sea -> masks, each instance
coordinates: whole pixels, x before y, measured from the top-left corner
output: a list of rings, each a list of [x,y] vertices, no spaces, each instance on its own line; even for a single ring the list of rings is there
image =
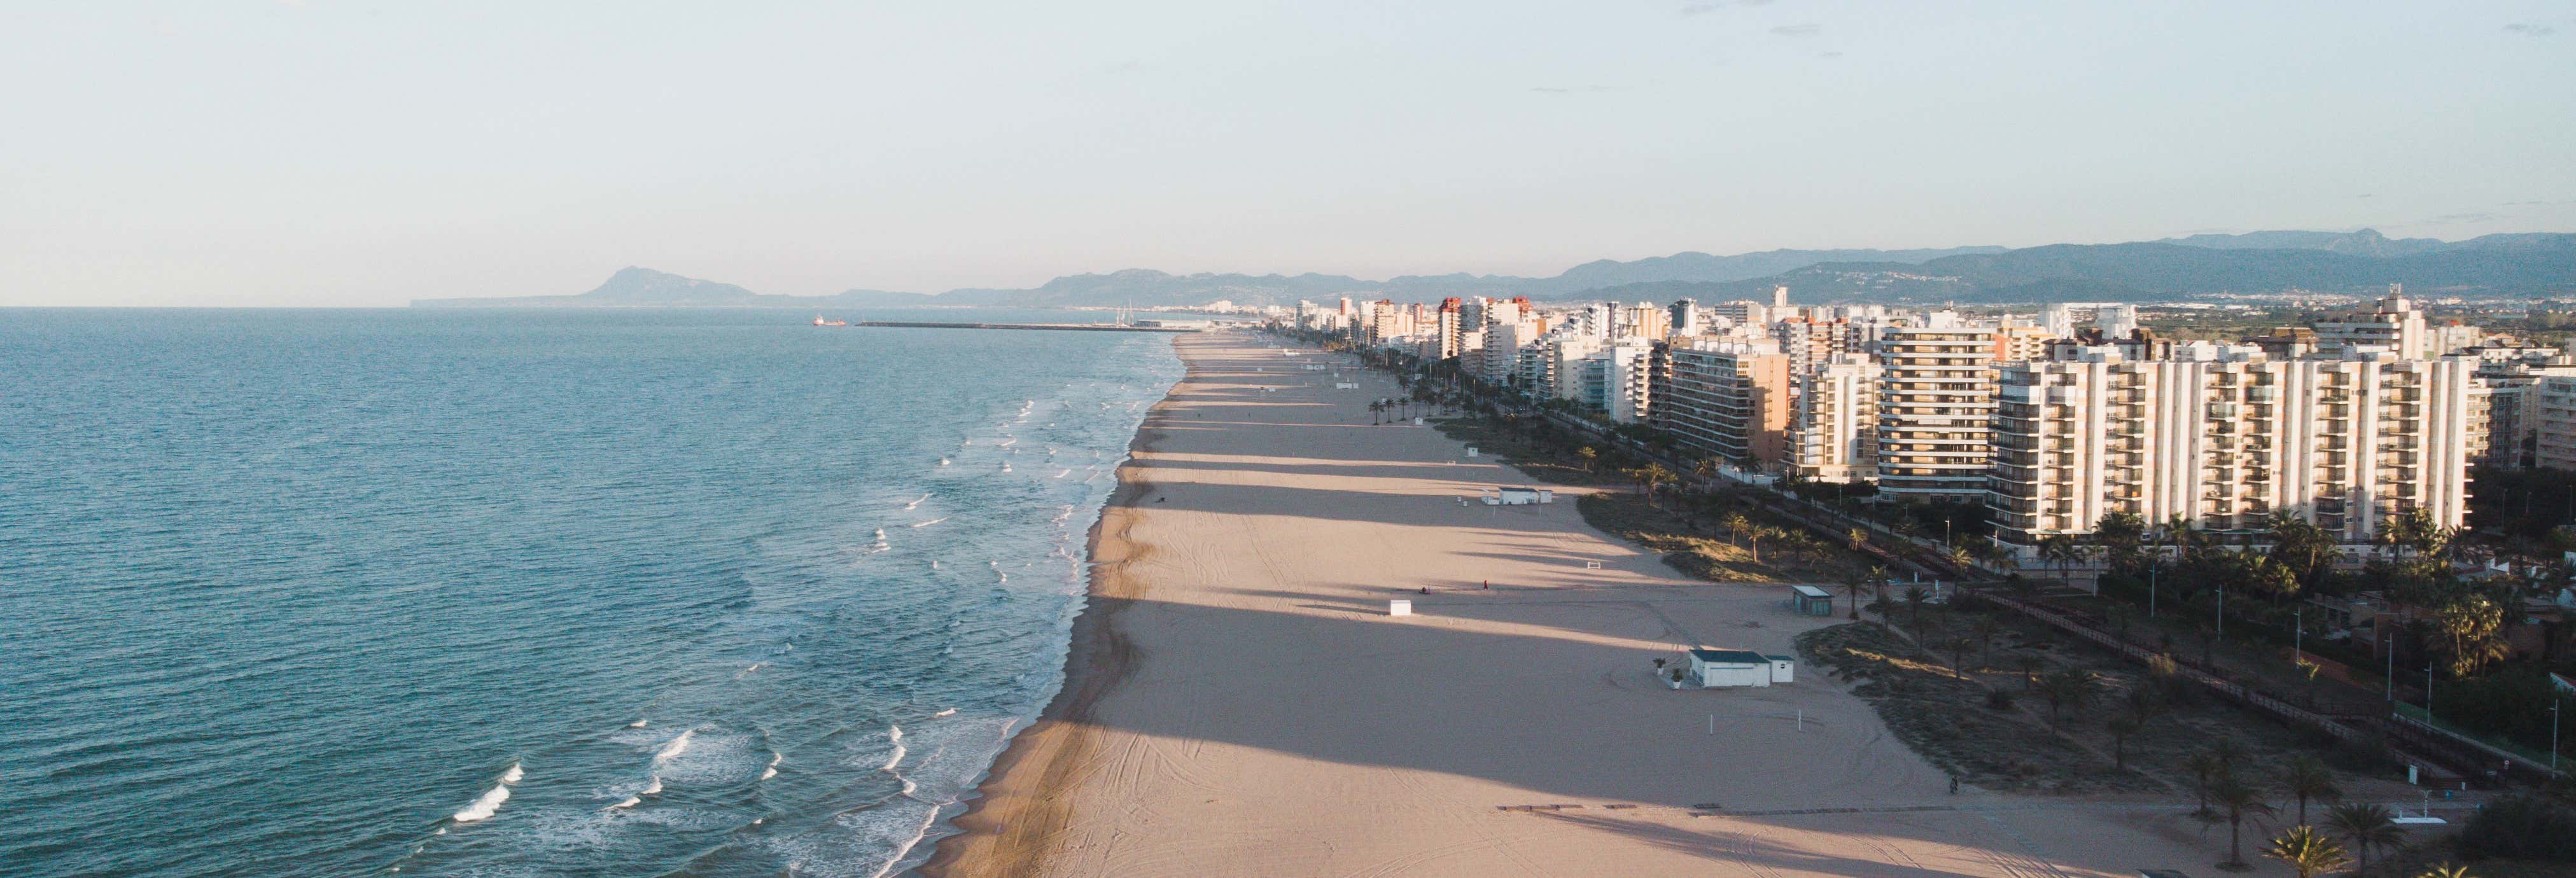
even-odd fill
[[[1183,373],[1165,334],[816,327],[811,313],[770,310],[0,310],[0,813],[0,874],[133,876],[452,875],[888,876],[921,863],[1001,748],[1060,687],[1071,622],[1083,605],[1087,537],[1144,414]],[[836,319],[1090,321],[1083,313],[879,309]]]

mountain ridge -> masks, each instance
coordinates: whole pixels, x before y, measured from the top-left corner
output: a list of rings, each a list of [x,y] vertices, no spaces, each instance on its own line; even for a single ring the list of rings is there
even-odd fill
[[[2284,291],[2354,292],[2393,282],[2431,290],[2537,295],[2576,291],[2576,233],[2509,233],[2448,242],[2426,238],[2392,239],[2363,228],[2352,232],[2270,231],[2108,244],[2056,244],[2022,248],[1983,246],[1904,250],[1777,250],[1721,256],[1694,251],[1628,261],[1594,260],[1548,278],[1469,274],[1405,275],[1378,282],[1337,274],[1170,273],[1142,268],[1060,276],[1034,288],[964,288],[933,294],[855,288],[823,297],[764,294],[736,286],[629,265],[589,292],[576,295],[415,300],[419,307],[594,307],[739,306],[762,307],[1176,307],[1228,301],[1252,306],[1347,296],[1429,302],[1452,296],[1525,296],[1541,300],[1674,295],[1765,298],[1771,286],[1788,285],[1806,302],[1854,299],[1980,302],[2030,302],[2088,298],[2168,298],[2198,294]]]

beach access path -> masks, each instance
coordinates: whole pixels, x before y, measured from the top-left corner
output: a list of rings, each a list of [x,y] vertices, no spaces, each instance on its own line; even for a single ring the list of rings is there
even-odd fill
[[[1670,691],[1652,676],[1650,661],[1692,644],[1789,654],[1794,634],[1838,621],[1792,614],[1786,587],[1685,581],[1655,558],[1584,524],[1566,487],[1553,504],[1497,507],[1474,501],[1481,488],[1533,482],[1425,426],[1372,426],[1368,400],[1400,395],[1391,381],[1341,355],[1295,350],[1247,330],[1177,336],[1190,374],[1149,417],[1095,540],[1093,599],[1077,627],[1065,692],[997,764],[980,800],[923,871],[938,876],[1800,876],[2134,876],[2142,866],[2204,872],[2224,854],[2228,833],[2182,816],[2187,798],[2043,798],[1948,790],[1948,777],[1901,746],[1865,704],[1811,666],[1793,684],[1760,689]],[[1388,600],[1411,599],[1415,616],[1389,617]],[[2289,874],[2266,861],[2253,874]]]

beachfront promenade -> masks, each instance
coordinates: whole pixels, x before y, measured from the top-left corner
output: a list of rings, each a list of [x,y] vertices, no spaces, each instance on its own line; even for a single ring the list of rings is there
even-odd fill
[[[1147,420],[1127,486],[1103,519],[1095,600],[1079,626],[1068,693],[999,765],[987,800],[942,847],[932,872],[947,875],[1811,875],[2128,876],[2143,866],[2202,870],[2222,856],[2225,837],[2179,815],[2174,797],[2046,799],[1947,789],[1947,776],[1900,746],[1867,706],[1820,672],[1763,690],[1669,691],[1650,676],[1650,660],[1692,643],[1786,654],[1796,633],[1835,621],[1791,614],[1782,587],[1685,582],[1652,556],[1587,527],[1571,502],[1505,508],[1458,502],[1485,487],[1530,481],[1426,427],[1371,426],[1366,401],[1397,394],[1390,381],[1335,355],[1288,356],[1256,334],[1230,330],[1176,337],[1191,374]],[[1385,616],[1391,598],[1414,600],[1414,617]]]

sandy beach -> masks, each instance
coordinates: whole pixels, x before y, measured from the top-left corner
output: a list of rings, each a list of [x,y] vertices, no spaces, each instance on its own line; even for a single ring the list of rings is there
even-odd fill
[[[1065,691],[1012,746],[923,872],[937,876],[1480,875],[1799,875],[2134,876],[2141,867],[2211,874],[2228,834],[2185,817],[2175,799],[2041,798],[1949,790],[1947,776],[1901,747],[1863,702],[1809,666],[1794,684],[1760,689],[1670,691],[1652,677],[1650,662],[1691,644],[1789,654],[1794,634],[1836,621],[1792,614],[1785,585],[1720,585],[1683,580],[1652,556],[1586,526],[1567,496],[1550,505],[1491,507],[1471,501],[1482,487],[1531,484],[1523,475],[1424,426],[1372,426],[1367,400],[1397,394],[1391,381],[1336,355],[1282,349],[1239,330],[1177,337],[1190,374],[1150,416],[1094,541],[1093,599],[1077,626]],[[1416,616],[1388,617],[1388,599],[1412,599]],[[2288,874],[2267,861],[2254,874]]]

